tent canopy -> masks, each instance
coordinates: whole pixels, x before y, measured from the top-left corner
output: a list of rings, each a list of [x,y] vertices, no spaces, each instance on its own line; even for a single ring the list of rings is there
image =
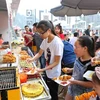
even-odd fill
[[[0,11],[7,11],[7,9],[6,0],[0,0]]]
[[[100,10],[100,0],[62,0],[61,3],[63,5],[69,7],[75,8],[76,9],[78,7],[80,9],[95,10]]]
[[[51,12],[54,16],[59,16],[64,17],[65,15],[70,16],[81,16],[82,14],[86,15],[90,15],[95,14],[99,11],[97,10],[86,10],[80,9],[77,7],[76,9],[65,6],[62,5],[51,9],[50,13]]]

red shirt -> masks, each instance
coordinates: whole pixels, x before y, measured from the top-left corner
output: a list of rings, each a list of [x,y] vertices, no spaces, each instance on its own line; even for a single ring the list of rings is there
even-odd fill
[[[3,41],[4,43],[3,39],[0,39],[0,45],[2,45]]]
[[[32,47],[32,42],[30,42],[30,39],[28,37],[24,36],[25,41],[25,45],[29,47]],[[23,34],[28,34],[32,35],[32,32],[26,32]]]
[[[64,39],[64,34],[62,33],[63,34],[59,34],[59,36],[63,41]]]

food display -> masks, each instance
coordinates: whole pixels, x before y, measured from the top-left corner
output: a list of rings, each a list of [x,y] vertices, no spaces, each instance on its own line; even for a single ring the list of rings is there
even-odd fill
[[[23,50],[22,51],[21,50],[19,54],[22,55],[28,55],[27,51]]]
[[[19,63],[20,67],[20,71],[26,73],[24,74],[31,75],[36,74],[37,70],[36,72],[36,65],[35,67],[33,63],[29,63],[27,62],[27,58],[31,58],[32,57],[28,55],[27,51],[23,50],[21,52],[20,50]]]
[[[30,68],[34,66],[33,65],[32,63],[29,63],[25,60],[20,60],[19,63],[21,67],[26,67]]]
[[[29,97],[35,97],[40,95],[44,90],[43,86],[39,83],[35,82],[37,83],[29,83],[22,85],[22,92],[24,96]]]
[[[32,57],[28,55],[27,55],[20,55],[20,60],[26,60],[27,59]]]
[[[25,68],[21,68],[21,72],[22,72],[28,75],[33,75],[37,73],[36,68],[34,67],[30,68],[24,67]]]
[[[70,84],[69,79],[73,79],[72,76],[68,75],[62,75],[58,77],[54,77],[53,80],[59,84],[63,86],[65,86],[69,84],[69,82]]]
[[[65,73],[67,73],[67,68],[62,68],[62,71]]]
[[[32,57],[28,55],[27,51],[23,50],[21,51],[20,51],[19,55],[20,53],[20,60],[27,60],[25,59],[30,58]]]
[[[93,98],[95,98],[97,94],[96,93],[95,91],[91,91],[91,92],[80,94],[82,95],[76,96],[75,95],[75,100],[94,100]],[[90,98],[91,98],[92,99],[90,99]]]
[[[21,96],[20,99],[23,100],[50,100],[51,98],[49,91],[49,90],[41,75],[41,74],[38,73],[37,75],[36,67],[34,63],[29,63],[25,60],[28,58],[30,58],[30,56],[29,56],[27,51],[22,50],[21,52],[17,49],[15,49],[19,52],[17,52],[17,56],[15,51],[13,48],[12,52],[10,49],[10,51],[6,50],[1,50],[0,55],[0,64],[4,65],[4,68],[7,64],[7,69],[9,65],[9,67],[13,67],[11,66],[13,65],[8,63],[14,63],[16,60],[16,62],[17,63],[13,64],[15,68],[16,65],[18,65],[16,70],[19,71],[15,73],[17,74],[13,76],[18,76],[15,78],[19,81],[17,82],[20,87],[19,90],[20,88],[19,95]],[[6,88],[5,87],[9,86],[9,88],[14,85],[15,86],[17,85],[15,83],[15,85],[11,82],[11,85],[9,82],[11,81],[10,76],[11,76],[12,79],[12,71],[11,73],[9,72],[6,73],[10,74],[8,79],[7,80],[9,81],[6,85],[5,82],[3,83],[7,86],[3,87],[5,86],[3,85],[0,86],[2,87]],[[1,80],[2,82],[5,81],[6,80]],[[5,72],[7,71],[4,71],[5,76],[6,75]],[[4,75],[3,76],[1,72],[2,78]],[[14,52],[14,54],[11,53]],[[10,96],[11,98],[13,97],[11,96]],[[13,99],[12,99],[10,100],[15,100]],[[14,81],[16,81],[15,79]]]
[[[16,57],[12,54],[6,54],[4,55],[3,56],[3,63],[14,63],[16,61]]]

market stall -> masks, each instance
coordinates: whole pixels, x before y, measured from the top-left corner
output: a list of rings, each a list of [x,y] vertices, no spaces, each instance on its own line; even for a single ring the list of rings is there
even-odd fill
[[[4,78],[3,79],[3,82],[1,79],[0,83],[0,86],[1,96],[0,100],[29,100],[27,99],[32,100],[50,100],[51,97],[49,93],[49,90],[44,80],[41,75],[42,74],[37,74],[36,72],[36,68],[37,68],[34,63],[27,63],[26,59],[32,57],[28,54],[30,54],[30,50],[28,48],[28,52],[24,50],[21,50],[21,46],[20,49],[16,49],[16,50],[20,50],[16,52],[14,49],[10,52],[6,51],[7,52],[4,52],[5,50],[4,49],[2,50],[4,53],[1,53],[0,55],[1,59],[0,57],[1,64],[0,65],[2,65],[0,69],[0,77]],[[6,66],[3,66],[4,65]],[[16,66],[13,66],[14,65]]]

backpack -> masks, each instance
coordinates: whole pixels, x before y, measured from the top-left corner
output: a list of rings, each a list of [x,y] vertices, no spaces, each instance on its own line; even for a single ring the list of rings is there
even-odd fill
[[[75,62],[76,56],[74,52],[74,48],[73,47],[69,42],[64,40],[65,41],[62,41],[64,45],[63,53],[62,62],[63,65],[68,65]]]

